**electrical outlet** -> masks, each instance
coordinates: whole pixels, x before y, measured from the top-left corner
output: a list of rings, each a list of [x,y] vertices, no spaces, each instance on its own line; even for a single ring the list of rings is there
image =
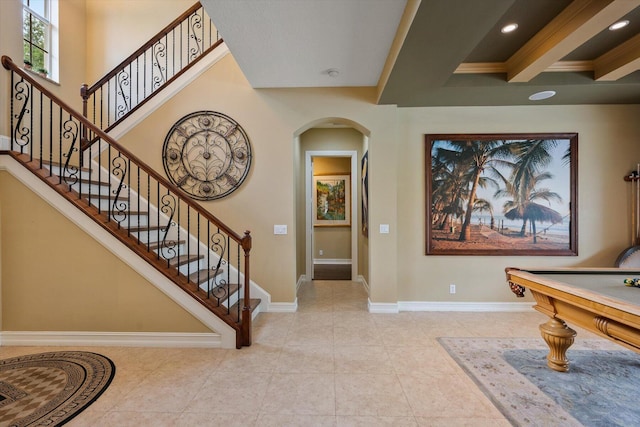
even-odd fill
[[[319,251],[319,255],[322,256],[323,255],[323,251],[321,248]]]
[[[450,294],[455,294],[456,292],[456,285],[454,284],[450,284],[449,286],[449,290]]]

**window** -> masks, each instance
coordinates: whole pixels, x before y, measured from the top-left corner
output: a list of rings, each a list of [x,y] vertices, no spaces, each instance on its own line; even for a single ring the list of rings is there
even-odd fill
[[[30,64],[33,70],[49,75],[54,67],[53,51],[58,46],[53,46],[52,4],[52,0],[23,0],[23,38],[24,56],[25,66]]]

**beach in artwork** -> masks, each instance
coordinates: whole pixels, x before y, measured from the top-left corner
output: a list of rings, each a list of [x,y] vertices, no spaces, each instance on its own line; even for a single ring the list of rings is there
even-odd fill
[[[479,250],[503,250],[508,251],[529,250],[533,249],[538,250],[567,250],[569,247],[569,238],[568,234],[560,234],[549,231],[543,231],[537,234],[535,246],[532,243],[532,236],[528,234],[524,236],[520,236],[520,230],[515,228],[507,228],[499,231],[496,229],[491,229],[489,225],[471,225],[471,236],[469,240],[463,241],[459,240],[460,231],[457,227],[452,233],[451,229],[443,230],[431,229],[431,236],[432,249],[436,251]]]
[[[575,243],[570,236],[575,236],[575,190],[572,164],[575,160],[576,135],[552,134],[512,134],[508,135],[427,135],[428,153],[427,164],[431,166],[427,173],[427,223],[429,227],[427,239],[427,254],[471,254],[512,255],[525,254],[563,255],[575,253]]]

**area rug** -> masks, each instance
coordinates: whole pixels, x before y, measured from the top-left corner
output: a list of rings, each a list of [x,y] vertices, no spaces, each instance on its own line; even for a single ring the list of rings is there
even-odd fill
[[[0,426],[59,426],[66,423],[96,400],[106,389],[111,382],[115,373],[115,367],[112,361],[103,355],[89,352],[71,351],[64,351],[27,355],[0,360]]]
[[[439,338],[440,343],[511,423],[517,426],[632,426],[640,425],[640,355],[603,340],[579,340],[566,352],[570,363],[570,372],[562,373],[549,369],[546,363],[547,347],[542,339],[470,338]]]

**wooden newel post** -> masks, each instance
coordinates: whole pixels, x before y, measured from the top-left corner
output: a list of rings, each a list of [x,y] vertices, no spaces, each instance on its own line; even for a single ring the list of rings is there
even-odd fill
[[[252,342],[252,335],[251,337],[252,327],[251,323],[252,321],[251,303],[250,286],[250,252],[252,244],[252,239],[250,235],[250,231],[247,230],[241,243],[244,253],[245,270],[244,273],[244,300],[242,310],[242,320],[241,324],[243,341],[243,346],[250,346]]]

